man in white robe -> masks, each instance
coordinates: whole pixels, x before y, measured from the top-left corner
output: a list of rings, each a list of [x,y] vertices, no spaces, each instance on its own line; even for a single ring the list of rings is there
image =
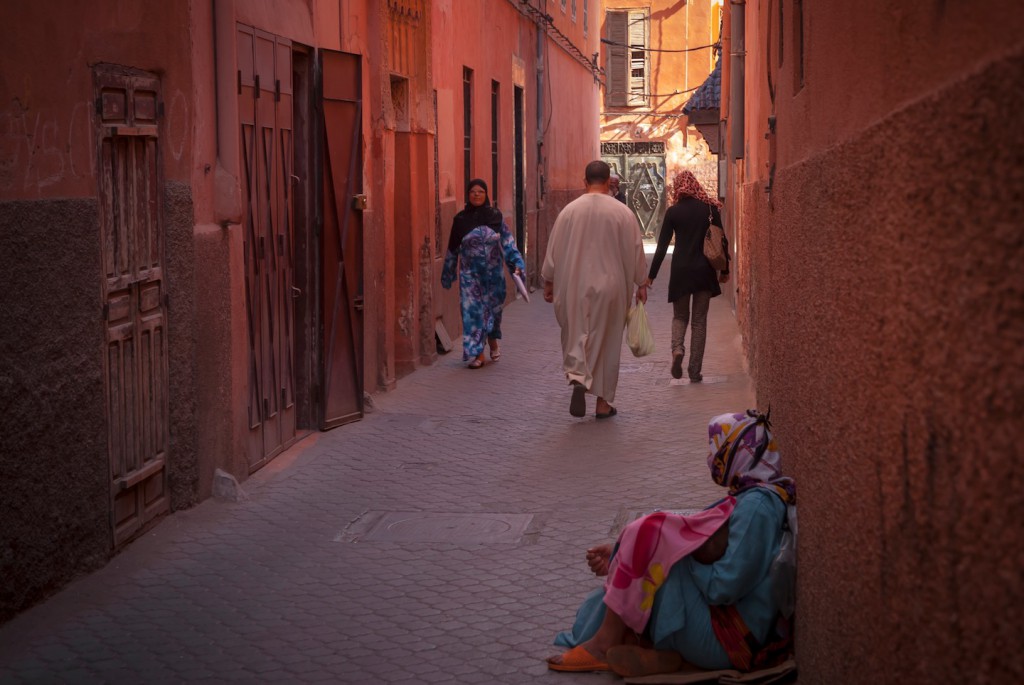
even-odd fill
[[[564,370],[573,390],[569,413],[578,417],[586,415],[586,392],[597,396],[596,415],[600,420],[615,415],[614,400],[618,379],[622,338],[634,285],[638,286],[636,300],[647,302],[647,266],[639,225],[631,210],[609,194],[610,168],[605,162],[593,161],[586,168],[586,193],[563,208],[556,220],[550,236],[542,272],[545,300],[554,304],[556,318],[560,326]]]

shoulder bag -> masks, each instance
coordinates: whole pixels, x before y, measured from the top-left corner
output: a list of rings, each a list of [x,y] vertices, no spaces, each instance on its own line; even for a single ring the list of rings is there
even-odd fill
[[[724,248],[724,232],[723,228],[718,226],[713,223],[713,215],[711,209],[711,205],[708,205],[709,209],[709,223],[704,240],[703,253],[714,270],[721,271],[727,269],[728,263]]]

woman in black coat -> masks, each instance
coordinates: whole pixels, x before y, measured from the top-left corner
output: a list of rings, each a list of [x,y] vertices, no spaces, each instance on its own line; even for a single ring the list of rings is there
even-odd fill
[[[700,382],[707,329],[707,316],[711,298],[721,294],[720,283],[727,283],[729,276],[728,265],[719,275],[704,256],[703,247],[705,235],[710,223],[722,226],[719,210],[721,203],[710,197],[690,171],[682,171],[674,177],[671,192],[675,204],[666,211],[649,275],[648,286],[656,278],[673,236],[675,240],[668,291],[668,301],[673,303],[672,342],[672,377],[678,379],[682,377],[682,366],[685,353],[684,336],[692,314],[691,353],[687,369],[690,382]],[[725,240],[725,252],[728,257],[728,246]]]

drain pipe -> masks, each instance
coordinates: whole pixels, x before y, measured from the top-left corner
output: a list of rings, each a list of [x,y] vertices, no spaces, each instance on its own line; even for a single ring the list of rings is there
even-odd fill
[[[745,47],[745,0],[730,0],[731,39],[729,93],[729,132],[730,136],[729,157],[733,160],[743,159],[744,155],[744,77]]]
[[[242,202],[240,182],[240,149],[238,123],[238,84],[235,13],[235,0],[212,0],[214,55],[214,70],[217,154],[217,159],[214,182],[214,219],[223,229],[242,222]]]
[[[545,76],[544,57],[544,45],[546,34],[544,27],[541,23],[537,22],[536,56],[537,112],[537,135],[536,139],[537,151],[538,185],[537,208],[542,208],[544,197],[546,193],[546,181],[544,173],[544,80]],[[539,4],[542,12],[547,16],[546,8],[547,0],[543,0]]]

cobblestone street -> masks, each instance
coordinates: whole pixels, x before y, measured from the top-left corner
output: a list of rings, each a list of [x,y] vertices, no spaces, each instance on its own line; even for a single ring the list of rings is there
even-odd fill
[[[574,420],[568,413],[570,393],[561,371],[557,324],[540,291],[506,309],[502,359],[477,371],[467,370],[457,349],[399,382],[395,392],[374,396],[374,410],[359,422],[307,438],[241,485],[248,498],[237,503],[209,500],[190,510],[174,513],[103,568],[0,627],[0,683],[188,683],[211,682],[440,683],[603,683],[617,680],[613,675],[549,673],[543,659],[559,650],[551,645],[555,633],[570,626],[579,601],[600,582],[589,573],[582,554],[587,545],[608,540],[623,522],[645,509],[702,507],[721,495],[706,467],[706,424],[712,415],[753,405],[753,389],[743,366],[738,328],[724,296],[712,301],[703,385],[671,380],[669,370],[670,305],[666,303],[667,276],[652,288],[648,308],[658,347],[654,355],[636,360],[624,347],[615,418],[595,421],[593,397],[588,397],[588,417]]]

